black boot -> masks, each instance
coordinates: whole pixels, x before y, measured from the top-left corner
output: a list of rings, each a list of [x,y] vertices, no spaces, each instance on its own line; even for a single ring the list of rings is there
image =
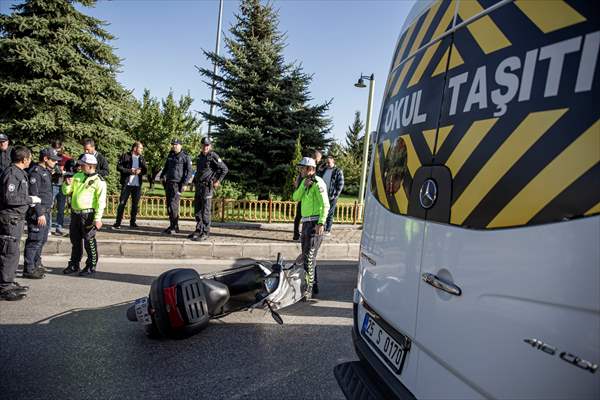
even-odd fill
[[[11,301],[16,301],[24,299],[27,295],[23,292],[22,292],[15,290],[6,290],[0,292],[0,300]]]
[[[32,279],[40,279],[44,278],[45,274],[45,270],[41,268],[35,268],[33,271],[29,272],[23,272],[23,278]]]
[[[24,293],[28,291],[29,290],[29,286],[25,286],[21,285],[17,282],[13,282],[8,285],[0,288],[0,292],[5,291],[15,291],[19,293]]]
[[[71,274],[76,273],[80,271],[80,268],[73,265],[69,265],[63,270],[63,274]]]
[[[96,271],[95,267],[87,266],[80,272],[79,271],[79,276],[92,276]]]
[[[189,239],[192,241],[204,241],[208,239],[208,235],[204,234],[200,234],[202,235],[195,235],[191,238]]]

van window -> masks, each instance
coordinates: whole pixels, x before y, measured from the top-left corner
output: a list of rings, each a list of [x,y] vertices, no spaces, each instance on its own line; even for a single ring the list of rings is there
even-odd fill
[[[432,162],[437,126],[444,87],[445,70],[452,38],[446,33],[452,28],[456,11],[456,1],[432,1],[430,7],[423,10],[408,26],[399,39],[385,91],[382,113],[378,129],[371,182],[371,190],[380,203],[392,212],[407,215],[413,177],[419,168]]]

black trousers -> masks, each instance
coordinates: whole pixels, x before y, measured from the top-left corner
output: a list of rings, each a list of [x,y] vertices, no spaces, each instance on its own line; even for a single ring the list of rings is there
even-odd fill
[[[24,222],[21,218],[5,216],[0,216],[0,287],[9,285],[14,282],[15,276],[19,261],[20,249],[20,240],[23,230]]]
[[[195,190],[194,207],[196,226],[195,231],[201,235],[209,235],[211,222],[212,200],[213,191],[211,187],[207,185],[198,185]]]
[[[306,276],[308,291],[312,291],[312,286],[318,282],[317,275],[317,266],[316,262],[318,250],[323,240],[323,235],[317,235],[316,232],[317,221],[309,221],[307,222],[303,222],[302,227],[302,241],[301,243],[304,262],[304,268],[307,273]]]
[[[294,227],[293,236],[295,237],[299,237],[300,235],[301,214],[301,202],[298,202],[296,208],[296,212],[294,220]]]
[[[24,272],[30,273],[41,265],[41,258],[43,247],[47,241],[51,225],[51,216],[49,211],[45,213],[46,221],[46,225],[42,227],[38,226],[37,221],[28,221],[27,225],[28,233],[25,244],[24,255]]]
[[[181,191],[179,182],[171,181],[164,184],[166,196],[167,208],[170,223],[169,228],[173,229],[178,228],[179,212],[180,195],[180,191]]]
[[[122,221],[125,208],[127,201],[131,195],[131,209],[130,224],[134,224],[137,218],[138,208],[141,195],[141,186],[133,186],[125,185],[121,190],[118,208],[117,209],[116,224],[120,225]]]
[[[78,214],[72,211],[69,234],[72,247],[71,255],[69,265],[78,268],[82,257],[84,247],[87,254],[86,267],[95,270],[98,262],[98,257],[97,242],[95,236],[97,231],[94,222],[94,212]]]

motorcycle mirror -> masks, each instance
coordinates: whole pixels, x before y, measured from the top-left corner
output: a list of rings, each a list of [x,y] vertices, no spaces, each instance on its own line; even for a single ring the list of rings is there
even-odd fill
[[[134,304],[127,309],[127,319],[130,321],[134,322],[138,321]]]
[[[269,302],[267,300],[266,302],[267,306],[269,309],[271,313],[272,318],[280,325],[283,325],[284,323],[284,322],[280,314],[272,309],[272,308]]]
[[[271,310],[271,315],[274,320],[280,325],[283,325],[284,323],[284,322],[280,314],[275,311]]]

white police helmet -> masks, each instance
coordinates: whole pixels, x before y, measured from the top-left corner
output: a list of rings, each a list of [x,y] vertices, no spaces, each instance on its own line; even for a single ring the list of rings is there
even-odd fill
[[[300,161],[298,165],[301,166],[308,166],[316,168],[316,163],[314,159],[309,157],[303,157],[301,161]]]

